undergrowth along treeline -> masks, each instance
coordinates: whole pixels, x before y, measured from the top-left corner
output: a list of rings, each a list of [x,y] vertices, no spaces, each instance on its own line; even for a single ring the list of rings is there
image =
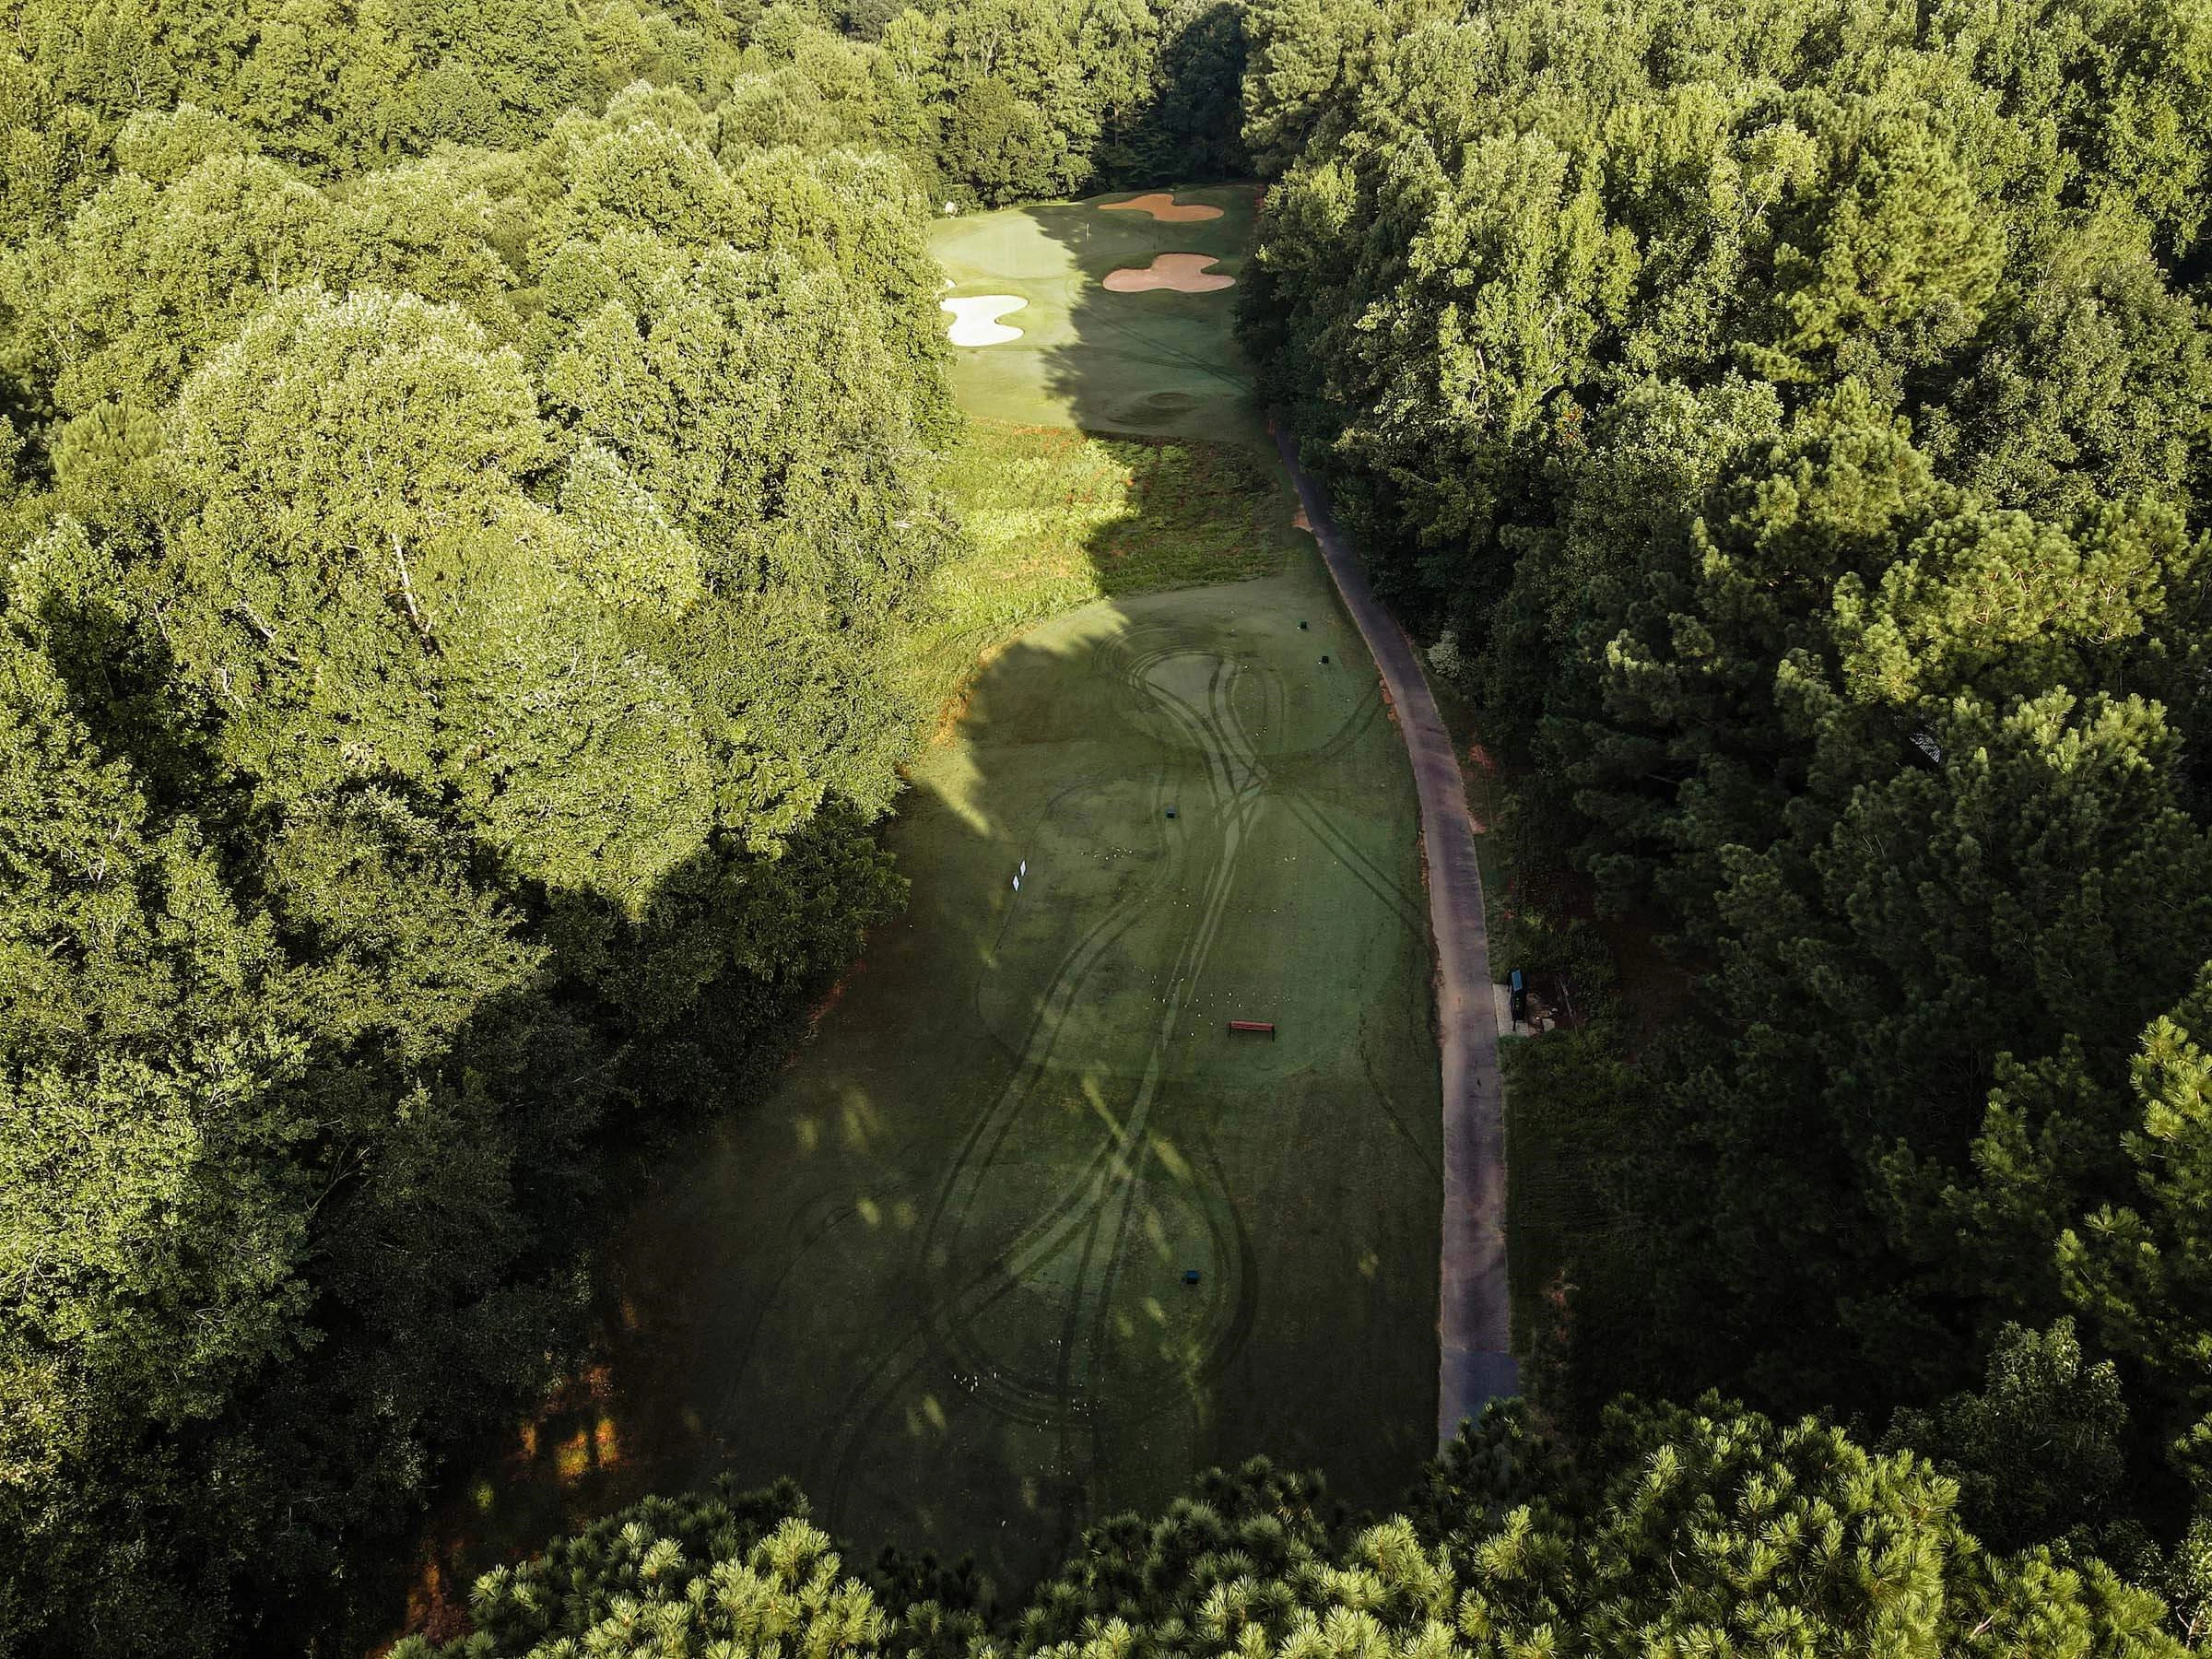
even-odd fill
[[[1234,166],[1238,18],[1211,0],[1002,0],[889,14],[738,0],[9,0],[0,14],[0,1653],[295,1652],[363,1618],[381,1551],[406,1539],[445,1448],[529,1402],[574,1362],[606,1171],[659,1126],[759,1087],[803,1004],[904,890],[872,833],[926,716],[900,668],[911,637],[937,623],[929,581],[962,536],[934,483],[957,429],[923,223],[948,199],[967,203]]]
[[[1525,859],[1571,865],[1612,912],[1657,917],[1694,989],[1691,1015],[1642,1040],[1624,1017],[1553,1039],[1517,1071],[1515,1112],[1540,1112],[1596,1208],[1572,1241],[1537,1394],[1566,1423],[1587,1425],[1619,1388],[1686,1397],[1718,1384],[1775,1412],[1826,1406],[1936,1458],[1963,1483],[1968,1524],[2001,1547],[2056,1540],[2163,1583],[2194,1630],[2212,1546],[2212,825],[2207,822],[2207,527],[2212,525],[2212,12],[2194,0],[1256,0],[1245,130],[1271,185],[1241,314],[1392,598],[1485,709],[1484,736],[1517,771],[1514,830]]]

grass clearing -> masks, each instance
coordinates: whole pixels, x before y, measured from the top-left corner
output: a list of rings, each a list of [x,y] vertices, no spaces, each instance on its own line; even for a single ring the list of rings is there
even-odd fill
[[[1268,447],[1264,420],[1253,398],[1253,376],[1233,337],[1234,291],[1110,293],[1103,283],[1117,269],[1150,270],[1162,256],[1195,256],[1209,275],[1234,279],[1242,272],[1256,213],[1256,191],[1231,184],[1174,193],[1184,206],[1216,207],[1218,216],[1201,221],[1166,221],[1091,203],[1062,203],[937,220],[930,242],[952,283],[946,300],[1000,295],[1027,302],[1006,319],[1023,331],[1018,340],[958,352],[952,381],[961,405],[971,416],[1017,424],[1200,439]]]
[[[1101,600],[1023,632],[992,657],[947,739],[922,757],[888,843],[914,885],[908,914],[882,930],[772,1100],[731,1118],[646,1210],[619,1256],[647,1347],[674,1353],[697,1431],[629,1437],[687,1475],[793,1473],[844,1535],[978,1557],[1001,1584],[1024,1583],[1103,1514],[1165,1501],[1199,1468],[1260,1453],[1326,1465],[1348,1501],[1387,1502],[1412,1476],[1433,1438],[1440,1116],[1411,775],[1356,635],[1310,559],[1268,577]],[[1236,1018],[1275,1021],[1275,1040],[1230,1034]]]
[[[606,1259],[606,1364],[591,1391],[529,1426],[477,1495],[445,1581],[646,1491],[796,1476],[826,1526],[852,1541],[966,1557],[1008,1591],[1054,1566],[1084,1527],[1123,1509],[1162,1506],[1200,1469],[1260,1454],[1327,1468],[1337,1496],[1357,1509],[1394,1502],[1434,1447],[1441,1111],[1414,783],[1373,671],[1277,472],[1222,294],[1109,294],[1102,275],[1177,250],[1241,264],[1254,193],[1220,186],[1182,194],[1222,213],[1182,224],[1077,203],[959,218],[935,231],[955,294],[1021,297],[1020,338],[962,351],[954,382],[972,425],[940,483],[970,530],[969,550],[937,573],[936,615],[909,660],[919,690],[959,715],[918,759],[887,844],[913,885],[908,912],[877,933],[769,1098],[743,1101],[668,1166]],[[1274,1021],[1275,1040],[1230,1034],[1231,1019]]]
[[[1277,572],[1295,549],[1284,492],[1269,461],[1241,444],[1098,433],[977,419],[946,463],[939,488],[966,529],[967,551],[939,570],[933,583],[931,621],[912,640],[912,683],[926,707],[938,708],[956,696],[994,646],[1027,626],[1088,603],[1172,587],[1245,580]]]

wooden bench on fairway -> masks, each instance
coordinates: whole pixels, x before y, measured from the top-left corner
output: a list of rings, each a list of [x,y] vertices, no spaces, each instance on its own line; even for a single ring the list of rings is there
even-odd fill
[[[1253,1020],[1231,1020],[1227,1023],[1230,1033],[1263,1033],[1268,1035],[1272,1041],[1276,1036],[1275,1023]]]

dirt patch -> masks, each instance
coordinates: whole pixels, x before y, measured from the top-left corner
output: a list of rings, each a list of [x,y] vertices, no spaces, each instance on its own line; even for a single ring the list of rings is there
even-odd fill
[[[1111,291],[1126,293],[1166,289],[1185,293],[1207,292],[1226,288],[1234,285],[1234,278],[1224,273],[1210,272],[1206,268],[1219,263],[1215,256],[1182,253],[1159,254],[1149,268],[1143,270],[1124,267],[1105,276],[1103,286]]]
[[[1024,308],[1028,302],[1020,297],[999,295],[942,300],[939,308],[955,318],[947,334],[952,344],[962,347],[982,347],[1008,342],[1021,337],[1022,330],[997,322],[999,316]]]
[[[1176,205],[1171,193],[1152,193],[1117,203],[1102,204],[1102,211],[1138,211],[1147,213],[1157,221],[1178,223],[1206,221],[1222,217],[1223,208],[1199,204]]]

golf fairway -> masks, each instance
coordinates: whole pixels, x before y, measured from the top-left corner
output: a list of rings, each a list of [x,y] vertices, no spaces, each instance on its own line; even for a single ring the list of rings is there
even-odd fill
[[[1083,1527],[1120,1510],[1164,1504],[1201,1468],[1257,1455],[1321,1468],[1353,1507],[1394,1502],[1435,1443],[1440,1092],[1413,781],[1375,673],[1308,537],[1283,531],[1294,548],[1272,576],[1100,600],[1023,631],[991,653],[958,719],[919,759],[886,841],[912,888],[907,912],[877,932],[768,1100],[735,1109],[662,1173],[608,1257],[612,1357],[595,1399],[536,1429],[488,1497],[479,1526],[512,1536],[652,1490],[795,1477],[823,1524],[867,1559],[882,1542],[976,1562],[1008,1594],[1052,1569]],[[1225,210],[1203,223],[1065,205],[979,216],[937,227],[953,297],[1020,296],[1020,338],[961,352],[955,380],[967,410],[990,420],[1232,440],[1272,456],[1230,328],[1234,292],[1112,294],[1099,279],[1166,252],[1200,252],[1235,271],[1252,222],[1249,189],[1177,193]],[[1271,1022],[1275,1034],[1230,1032],[1230,1020]]]
[[[1426,1022],[1428,952],[1403,759],[1371,674],[1341,662],[1358,644],[1307,572],[1096,606],[1029,632],[985,673],[954,740],[928,757],[891,840],[915,888],[908,914],[880,934],[769,1110],[731,1124],[697,1171],[670,1184],[628,1255],[644,1302],[681,1313],[704,1440],[695,1474],[794,1475],[841,1535],[978,1558],[1004,1583],[1032,1577],[1091,1519],[1171,1498],[1197,1468],[1257,1453],[1327,1464],[1347,1500],[1387,1500],[1429,1450],[1435,1375],[1435,1059]],[[1275,1022],[1277,1036],[1230,1034],[1234,1018]]]

